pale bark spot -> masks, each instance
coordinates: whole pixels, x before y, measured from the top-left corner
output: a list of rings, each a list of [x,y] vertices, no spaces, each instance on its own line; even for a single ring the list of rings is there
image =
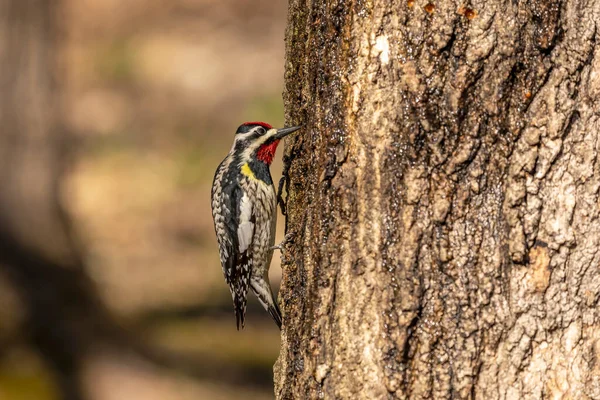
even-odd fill
[[[529,285],[532,291],[543,292],[548,287],[550,279],[550,271],[549,267],[550,263],[549,249],[545,246],[534,246],[529,253],[530,262],[529,269],[530,270],[529,277]]]
[[[376,38],[375,47],[376,50],[380,52],[379,55],[380,60],[382,65],[387,65],[389,62],[390,57],[389,56],[390,51],[389,46],[389,44],[387,36],[383,35]]]

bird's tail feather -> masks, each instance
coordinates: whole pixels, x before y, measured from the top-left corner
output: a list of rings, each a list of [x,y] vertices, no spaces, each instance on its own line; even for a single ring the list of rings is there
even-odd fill
[[[281,312],[271,290],[270,285],[266,279],[252,279],[251,284],[252,289],[254,293],[257,297],[265,310],[268,311],[272,318],[280,329],[282,325],[282,317]]]
[[[240,330],[240,325],[243,330],[245,323],[246,304],[247,302],[246,297],[237,295],[234,293],[233,299],[234,305],[234,309],[236,320],[237,330]]]
[[[280,330],[281,330],[282,326],[282,319],[281,312],[276,301],[274,301],[272,305],[268,306],[267,310],[277,325]]]

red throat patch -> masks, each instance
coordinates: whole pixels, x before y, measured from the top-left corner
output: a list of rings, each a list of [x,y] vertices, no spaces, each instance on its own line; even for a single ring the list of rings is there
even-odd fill
[[[279,140],[276,140],[269,144],[263,145],[258,149],[257,154],[257,158],[268,165],[271,165],[279,142]]]

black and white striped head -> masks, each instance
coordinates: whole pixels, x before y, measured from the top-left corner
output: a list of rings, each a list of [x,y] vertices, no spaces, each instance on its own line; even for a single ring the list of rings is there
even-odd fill
[[[241,153],[244,160],[255,158],[269,165],[271,164],[279,141],[284,137],[299,129],[300,126],[278,129],[272,127],[271,125],[264,122],[246,122],[237,128],[233,150],[238,153]]]

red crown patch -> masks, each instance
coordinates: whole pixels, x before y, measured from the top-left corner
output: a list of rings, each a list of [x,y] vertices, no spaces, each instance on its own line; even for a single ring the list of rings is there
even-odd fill
[[[254,125],[259,125],[267,129],[272,129],[272,127],[270,124],[263,122],[258,121],[254,121],[252,122],[246,122],[243,124],[241,125],[245,126]]]

